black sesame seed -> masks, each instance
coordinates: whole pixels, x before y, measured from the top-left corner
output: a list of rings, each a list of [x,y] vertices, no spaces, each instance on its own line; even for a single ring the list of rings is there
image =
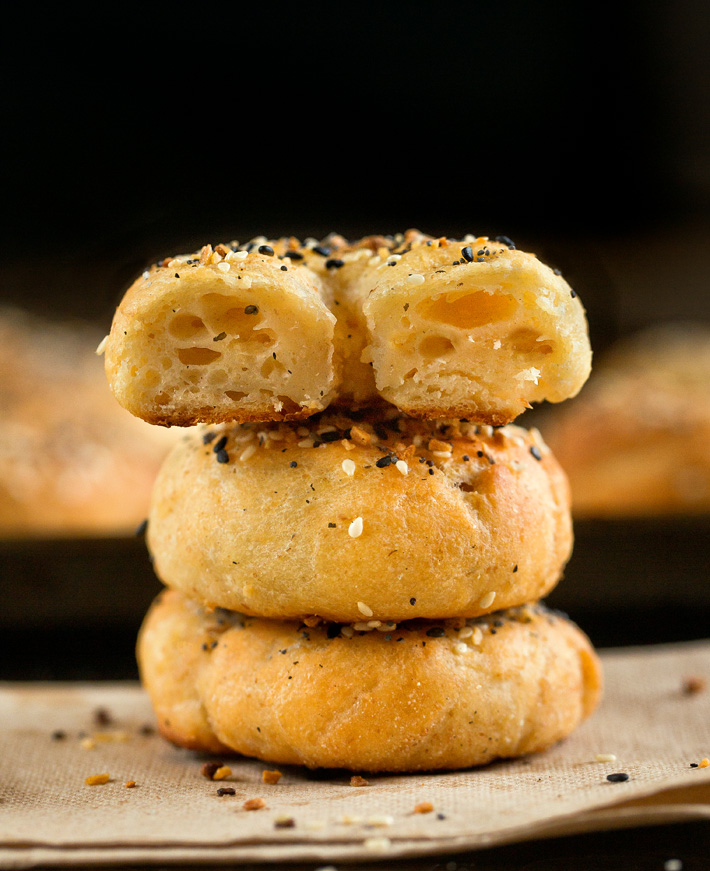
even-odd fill
[[[607,781],[616,783],[617,782],[624,782],[629,780],[629,774],[622,772],[610,774],[606,776]]]
[[[542,459],[542,454],[537,446],[534,445],[530,447],[530,453],[536,460],[541,461]]]
[[[342,437],[339,431],[335,431],[325,432],[320,434],[320,439],[324,442],[331,442],[339,440]]]
[[[510,249],[515,249],[516,247],[512,240],[508,237],[504,235],[500,235],[495,237],[495,241],[505,245]]]
[[[235,789],[231,787],[221,787],[217,789],[217,795],[219,796],[232,795],[236,795]]]
[[[336,523],[332,522],[329,522],[328,524],[328,528],[336,528]]]
[[[465,454],[462,458],[464,462],[466,462],[470,461],[470,459],[469,455]]]
[[[379,468],[384,468],[388,466],[392,463],[392,456],[385,456],[376,461],[375,465]]]
[[[285,265],[283,265],[280,267],[281,271],[288,271],[288,267]]]
[[[434,473],[434,469],[433,468],[429,468],[428,470],[428,474],[431,475],[435,474]]]
[[[226,338],[226,332],[222,332],[217,335],[217,336],[213,337],[213,341],[216,342],[221,341]]]
[[[213,441],[217,434],[214,432],[208,432],[203,435],[203,444],[206,445]]]
[[[326,634],[329,639],[335,638],[339,636],[341,632],[341,625],[336,623],[332,623],[328,625],[326,630]]]
[[[222,436],[216,443],[213,448],[213,453],[217,453],[225,448],[228,439],[227,436]]]
[[[336,258],[331,258],[326,261],[325,265],[327,269],[334,268],[340,268],[345,265],[344,260]]]
[[[516,573],[518,570],[518,565],[516,564],[513,568],[513,573]]]
[[[463,258],[466,262],[473,262],[473,251],[471,246],[466,246],[460,250]]]
[[[570,289],[570,294],[572,298],[576,298],[577,294],[576,293],[573,289]]]
[[[65,732],[62,730],[57,730],[52,733],[52,740],[63,740],[67,737]]]
[[[217,452],[216,455],[217,462],[224,464],[229,463],[229,456],[226,450],[223,449]]]
[[[261,245],[258,249],[258,253],[268,256],[274,256],[274,251],[272,247],[268,245]]]
[[[300,252],[296,251],[287,251],[285,256],[293,260],[299,261],[304,259],[304,255]]]
[[[297,461],[294,460],[289,463],[290,468],[296,468],[298,464]]]
[[[690,763],[690,768],[697,768],[699,767],[699,763],[693,762],[694,763]]]
[[[244,313],[248,315],[257,314],[259,310],[257,306],[252,304],[245,307],[244,312]]]
[[[312,251],[324,257],[328,257],[331,253],[331,249],[325,246],[317,245],[312,248]]]
[[[414,606],[416,603],[416,599],[415,597],[411,597],[409,601],[411,606]]]
[[[443,637],[446,633],[444,627],[435,626],[427,630],[426,635],[429,637]]]
[[[147,529],[148,523],[148,518],[144,519],[135,531],[135,536],[140,537],[144,535]]]

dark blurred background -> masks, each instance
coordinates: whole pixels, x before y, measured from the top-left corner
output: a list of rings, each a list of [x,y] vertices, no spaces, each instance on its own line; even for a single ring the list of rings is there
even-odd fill
[[[287,234],[321,236],[334,229],[347,236],[417,227],[433,234],[506,234],[562,269],[588,306],[597,350],[615,333],[660,316],[709,314],[710,97],[709,4],[687,0],[646,4],[622,0],[603,13],[597,4],[545,2],[490,4],[305,4],[277,10],[270,6],[193,7],[189,16],[114,11],[106,17],[13,13],[3,29],[4,141],[1,188],[6,217],[0,272],[3,298],[42,310],[94,318],[107,325],[125,287],[149,261],[215,241]]]
[[[388,3],[203,6],[178,15],[113,8],[96,15],[12,8],[2,28],[3,129],[0,192],[5,216],[0,263],[0,299],[48,315],[81,317],[107,328],[124,289],[147,264],[168,254],[194,250],[206,243],[256,236],[391,233],[414,227],[435,235],[506,234],[563,272],[588,308],[593,348],[598,353],[618,336],[654,321],[687,318],[710,320],[710,4],[690,1],[645,3],[622,0],[605,10],[597,4],[543,1],[492,4]],[[19,596],[6,597],[6,677],[133,676],[132,645],[139,585],[155,583],[141,543],[122,543],[120,555],[68,542],[59,558],[72,568],[48,578],[41,565],[55,565],[57,556],[30,543],[5,548],[4,583],[28,584],[36,624],[52,630],[52,648],[70,651],[60,665],[44,655],[11,657],[23,643]],[[702,612],[693,604],[673,622],[659,611],[636,617],[638,642],[698,636],[706,631],[707,599]],[[596,643],[624,643],[628,624],[619,602],[615,624],[602,612],[581,621]],[[124,613],[110,597],[102,613],[100,595],[75,581],[92,568],[103,573],[105,589],[133,591]],[[77,622],[61,627],[52,602],[69,601]],[[99,654],[88,663],[80,655],[87,645]],[[587,546],[604,549],[604,537]],[[79,642],[75,625],[87,628]]]

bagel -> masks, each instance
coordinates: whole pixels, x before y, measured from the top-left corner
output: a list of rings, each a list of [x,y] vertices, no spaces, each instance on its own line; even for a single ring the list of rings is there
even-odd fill
[[[570,478],[573,514],[581,518],[614,518],[707,513],[710,508],[710,325],[698,323],[669,323],[650,326],[616,342],[603,356],[584,390],[567,408],[549,410],[545,428],[546,438]]]
[[[510,241],[496,242],[483,237],[433,239],[415,230],[395,237],[368,237],[352,243],[335,234],[322,242],[259,238],[242,247],[235,243],[203,247],[199,253],[166,258],[142,274],[127,291],[115,314],[105,349],[105,367],[111,389],[122,406],[150,423],[166,425],[303,419],[335,403],[352,408],[385,401],[414,416],[429,418],[465,417],[479,423],[501,425],[511,421],[535,401],[559,402],[577,393],[589,374],[591,357],[585,314],[579,299],[560,275],[530,254],[516,250]]]
[[[153,483],[163,460],[179,436],[179,431],[153,427],[125,412],[111,396],[95,351],[102,334],[90,323],[46,318],[14,306],[1,306],[0,311],[0,521],[0,537],[115,536],[131,534],[147,515]]]
[[[178,442],[156,477],[146,539],[161,582],[201,602],[262,617],[297,618],[313,615],[336,621],[469,617],[543,597],[554,587],[571,552],[572,536],[567,479],[537,431],[510,425],[499,429],[458,421],[424,421],[405,417],[392,410],[347,416],[330,411],[301,423],[224,425],[193,430]]]
[[[139,636],[137,654],[143,682],[154,708],[161,734],[179,746],[212,753],[232,751],[275,763],[369,771],[408,771],[467,768],[503,758],[542,751],[569,735],[594,709],[599,699],[602,679],[600,664],[586,636],[566,618],[539,605],[527,605],[468,622],[406,624],[388,632],[361,632],[331,624],[309,627],[299,623],[252,618],[226,611],[211,612],[171,590],[157,599],[146,617]]]

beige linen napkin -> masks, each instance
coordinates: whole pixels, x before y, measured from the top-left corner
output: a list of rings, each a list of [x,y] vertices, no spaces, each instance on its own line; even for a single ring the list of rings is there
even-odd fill
[[[325,862],[449,853],[492,845],[605,828],[710,817],[710,742],[710,642],[604,651],[605,699],[596,714],[566,741],[543,754],[459,772],[389,776],[363,774],[367,785],[352,786],[349,772],[314,773],[284,766],[277,784],[263,783],[263,772],[278,767],[242,758],[223,759],[233,772],[224,781],[210,781],[200,773],[205,757],[173,747],[148,728],[154,722],[147,698],[136,684],[6,684],[0,688],[0,867],[67,866],[132,863]],[[91,787],[84,779],[106,772],[109,782]],[[244,802],[263,798],[264,808],[246,811]],[[628,773],[627,781],[608,782],[611,773]],[[218,795],[219,789],[232,788],[236,794]]]

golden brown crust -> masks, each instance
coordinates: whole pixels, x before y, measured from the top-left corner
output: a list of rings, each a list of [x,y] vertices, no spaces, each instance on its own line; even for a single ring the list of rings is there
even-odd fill
[[[573,546],[566,477],[537,432],[510,426],[497,430],[459,421],[432,423],[405,418],[393,411],[349,416],[328,413],[309,419],[308,425],[276,424],[212,428],[195,432],[178,444],[167,460],[155,485],[147,539],[161,581],[200,601],[264,617],[295,618],[313,615],[344,622],[473,616],[543,597],[556,585]]]
[[[600,664],[586,636],[565,618],[540,606],[529,605],[469,622],[406,624],[391,632],[355,632],[349,637],[324,627],[246,617],[228,612],[207,612],[180,594],[170,590],[156,602],[146,617],[137,645],[141,674],[164,735],[181,746],[221,753],[225,747],[269,762],[362,771],[409,771],[463,768],[544,750],[569,735],[598,704],[602,680]]]
[[[604,354],[583,393],[562,410],[549,411],[544,433],[570,478],[574,515],[581,517],[615,517],[708,512],[710,503],[710,328],[701,324],[665,324],[648,328],[619,342]]]
[[[145,272],[129,289],[116,312],[106,347],[106,373],[118,401],[134,414],[153,423],[183,426],[203,422],[300,419],[319,412],[333,402],[358,408],[383,399],[413,416],[439,418],[463,416],[482,424],[504,425],[536,401],[558,402],[576,394],[589,374],[591,355],[583,306],[563,278],[532,255],[486,237],[434,238],[413,230],[394,237],[370,236],[351,243],[334,233],[325,240],[257,239],[246,245],[205,246],[199,253],[166,259]],[[259,315],[257,319],[242,316],[247,310]]]

